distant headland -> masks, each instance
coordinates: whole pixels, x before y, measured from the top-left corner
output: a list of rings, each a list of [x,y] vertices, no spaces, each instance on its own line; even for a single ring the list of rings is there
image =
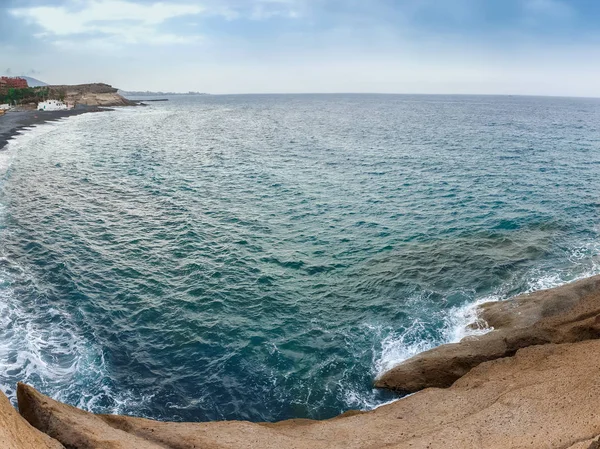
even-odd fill
[[[105,83],[93,83],[74,85],[53,85],[28,76],[19,76],[15,77],[0,77],[0,105],[27,107],[33,107],[39,102],[54,99],[72,105],[101,106],[127,106],[140,104],[139,101],[131,100],[126,97],[156,97],[192,95],[197,96],[210,95],[206,93],[192,91],[188,92],[136,91],[121,90]]]
[[[208,93],[204,93],[191,91],[183,93],[181,92],[173,92],[151,91],[132,91],[118,90],[119,94],[126,97],[134,97],[157,96],[176,96],[191,95],[200,96],[205,95],[209,95]]]
[[[25,128],[75,115],[91,112],[100,112],[110,110],[109,108],[119,106],[139,106],[140,102],[127,99],[118,93],[118,89],[103,83],[96,83],[76,85],[50,85],[30,77],[0,77],[0,150],[20,131]]]
[[[73,106],[77,105],[96,106],[130,106],[138,103],[127,99],[118,93],[118,89],[103,83],[95,83],[75,85],[49,85],[33,78],[19,77],[0,77],[0,105],[5,105],[4,109],[13,106],[36,109],[39,102],[50,100],[57,100]]]

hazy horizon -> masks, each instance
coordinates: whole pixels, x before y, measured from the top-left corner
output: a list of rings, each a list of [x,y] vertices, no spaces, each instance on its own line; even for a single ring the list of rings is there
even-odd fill
[[[177,0],[172,2],[145,0],[3,0],[0,9],[1,74],[31,76],[51,84],[108,83],[124,90],[185,92],[197,91],[215,94],[292,93],[354,93],[513,95],[584,97],[600,97],[598,50],[600,5],[588,0],[508,0],[504,2],[479,0],[449,0],[441,4],[432,0],[376,0],[369,2],[330,0]]]

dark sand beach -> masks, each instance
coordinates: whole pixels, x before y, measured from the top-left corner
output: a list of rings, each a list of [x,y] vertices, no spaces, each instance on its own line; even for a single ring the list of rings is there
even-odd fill
[[[56,121],[63,118],[90,112],[100,112],[109,110],[111,109],[95,106],[78,105],[76,108],[64,111],[48,111],[26,110],[9,111],[0,117],[0,149],[4,148],[8,141],[17,134],[21,129],[53,121]]]

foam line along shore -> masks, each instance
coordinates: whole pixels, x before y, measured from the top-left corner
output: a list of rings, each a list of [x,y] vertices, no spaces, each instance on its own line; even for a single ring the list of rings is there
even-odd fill
[[[92,112],[101,112],[113,107],[138,105],[140,102],[129,100],[120,95],[117,89],[109,85],[101,83],[91,83],[93,84],[49,86],[40,87],[33,89],[21,89],[25,92],[21,95],[31,95],[31,99],[14,108],[10,108],[8,104],[3,105],[2,112],[9,107],[7,112],[0,115],[0,150],[4,147],[8,141],[24,128],[30,127],[76,115]],[[44,102],[37,102],[38,98],[61,99],[49,102],[59,102],[65,109],[45,110]]]
[[[57,121],[61,119],[86,113],[107,111],[111,109],[95,106],[80,105],[70,110],[52,111],[20,110],[10,111],[0,117],[0,150],[4,148],[10,139],[21,132],[23,129],[49,122]]]

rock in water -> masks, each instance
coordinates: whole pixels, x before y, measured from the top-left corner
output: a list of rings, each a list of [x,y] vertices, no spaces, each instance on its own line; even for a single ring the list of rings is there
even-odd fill
[[[600,276],[595,276],[556,288],[519,296],[511,300],[484,304],[480,308],[480,317],[494,330],[482,336],[463,339],[460,343],[443,345],[412,357],[384,374],[375,381],[375,386],[403,392],[413,392],[430,387],[448,387],[474,367],[483,362],[513,355],[519,349],[530,346],[551,343],[568,343],[600,338]]]
[[[597,409],[600,398],[600,339],[570,344],[551,344],[521,349],[514,356],[480,364],[448,389],[428,389],[367,413],[349,414],[326,421],[292,420],[273,424],[240,422],[182,423],[165,423],[131,417],[91,414],[49,399],[28,386],[19,385],[18,396],[21,413],[35,426],[48,433],[69,448],[119,449],[123,448],[218,449],[279,449],[284,448],[307,449],[409,448],[450,449],[562,448],[583,449],[594,448],[600,435],[600,414]]]
[[[3,449],[64,449],[63,445],[33,427],[24,419],[19,414],[11,404],[6,396],[0,391],[0,447]]]

